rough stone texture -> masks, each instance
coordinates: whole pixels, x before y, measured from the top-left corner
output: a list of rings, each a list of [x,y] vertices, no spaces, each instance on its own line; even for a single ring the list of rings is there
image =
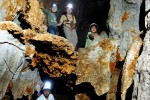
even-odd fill
[[[137,59],[139,56],[140,49],[142,45],[142,40],[139,36],[135,35],[133,37],[133,41],[130,45],[125,61],[124,65],[123,66],[122,77],[122,81],[121,86],[122,84],[121,89],[121,96],[122,100],[125,100],[126,96],[127,89],[130,87],[133,81],[133,77],[135,69],[135,65],[137,61]]]
[[[138,59],[138,63],[136,64],[136,68],[134,78],[134,88],[133,93],[132,100],[150,100],[150,94],[149,96],[150,90],[150,85],[149,87],[150,79],[150,70],[149,66],[150,68],[150,62],[149,64],[150,58],[149,60],[150,56],[150,52],[149,54],[150,48],[149,49],[150,41],[150,31],[147,31],[146,35],[144,39],[143,50],[139,58]]]
[[[22,0],[24,1],[20,0],[0,0],[0,6],[1,10],[0,8],[1,15],[0,13],[1,17],[0,15],[0,21],[12,21],[17,15],[19,11],[24,10],[25,10],[26,6],[25,8],[27,1],[28,0]]]
[[[122,58],[121,56],[120,47],[118,47],[118,45],[121,46],[120,44],[120,40],[118,39],[119,40],[104,39],[96,43],[91,46],[86,50],[80,50],[79,56],[79,60],[77,64],[77,66],[76,73],[78,78],[77,79],[76,83],[79,84],[83,82],[90,82],[95,89],[96,93],[99,95],[101,95],[105,93],[109,93],[107,95],[107,100],[114,100],[116,99],[116,95],[118,80],[119,75],[120,71],[115,68],[118,61],[123,61],[121,60],[125,59],[125,62],[123,66],[119,66],[122,67],[123,67],[122,76],[122,85],[121,89],[122,93],[122,100],[126,99],[125,98],[127,89],[128,89],[133,81],[133,76],[136,62],[139,55],[139,52],[142,44],[142,40],[141,39],[138,35],[134,34],[133,34],[131,38],[131,44],[130,44],[126,58]]]
[[[22,16],[21,21],[23,21],[29,24],[30,27],[38,33],[41,32],[46,32],[47,28],[44,23],[45,17],[43,13],[40,8],[39,3],[37,0],[22,0],[24,1],[20,0],[3,0],[2,2],[1,0],[1,4],[0,6],[1,10],[0,10],[1,12],[0,21],[13,21],[17,23],[15,24],[19,24],[18,19],[17,19],[20,15]]]
[[[10,90],[11,90],[12,94],[14,97],[14,99],[21,98],[22,98],[23,94],[24,96],[28,96],[29,100],[31,99],[32,95],[33,94],[35,90],[39,92],[41,88],[42,84],[40,76],[38,71],[37,70],[36,68],[34,71],[28,70],[24,72],[21,72],[18,79],[14,81],[11,82],[9,86]]]
[[[150,0],[145,0],[145,11],[146,11],[150,10],[150,5],[149,7],[150,3]]]
[[[122,85],[121,89],[122,93],[122,100],[124,100],[126,95],[126,92],[133,80],[133,75],[136,62],[140,48],[142,44],[142,42],[140,38],[133,34],[141,34],[141,32],[139,30],[139,22],[140,8],[142,1],[143,0],[115,0],[117,1],[111,0],[110,3],[109,17],[107,22],[109,23],[110,31],[111,31],[110,36],[110,38],[113,38],[118,39],[119,51],[121,59],[121,61],[124,61],[125,59],[125,63],[123,66],[122,81]],[[137,44],[136,42],[137,40]],[[136,53],[135,51],[136,49]]]
[[[119,35],[121,36],[125,34],[126,33],[130,33],[128,32],[133,33],[140,34],[139,29],[139,18],[140,8],[142,1],[143,0],[114,0],[116,1],[112,0],[110,1],[110,5],[109,16],[108,22],[111,29],[111,34],[112,36]]]
[[[133,0],[111,0],[110,3],[109,17],[107,22],[109,23],[110,31],[111,31],[110,33],[110,37],[115,38],[119,38],[120,40],[120,50],[121,54],[120,52],[122,58],[125,58],[126,54],[126,52],[127,52],[132,41],[132,34],[140,34],[139,29],[139,20],[140,8],[142,1],[143,0],[135,0],[137,1]]]
[[[121,69],[117,69],[117,67],[114,72],[113,71],[112,76],[110,84],[110,88],[107,94],[107,99],[105,100],[116,100],[116,94],[117,90],[118,86],[117,88],[119,78],[121,71]]]
[[[75,96],[75,100],[90,100],[90,98],[84,93],[80,93],[82,94],[78,94]]]
[[[52,77],[57,77],[64,76],[69,74],[74,73],[77,59],[77,54],[78,53],[74,52],[74,48],[73,45],[68,42],[65,38],[53,35],[46,32],[47,28],[44,22],[45,21],[45,17],[41,9],[40,9],[38,0],[0,0],[0,16],[0,28],[2,33],[0,33],[0,51],[2,56],[0,58],[0,67],[2,67],[0,71],[0,99],[3,97],[7,89],[9,88],[8,85],[12,86],[11,89],[15,99],[20,98],[24,95],[29,95],[29,99],[30,98],[35,89],[33,89],[33,85],[34,86],[39,89],[37,90],[39,91],[40,78],[38,73],[40,73],[35,70],[30,72],[30,68],[35,69],[37,67],[44,70],[39,70],[43,73],[44,72],[51,76]],[[6,35],[9,34],[8,36],[11,36],[11,39],[7,38],[8,42],[4,42],[1,40],[4,40]],[[23,78],[27,76],[27,79]],[[35,78],[30,78],[33,77]]]
[[[150,30],[150,13],[148,13],[145,17],[145,26],[147,30]]]
[[[12,35],[9,34],[12,37],[9,43],[2,42],[0,48],[1,53],[9,53],[9,55],[1,56],[0,63],[1,70],[0,75],[0,98],[4,95],[6,91],[9,84],[15,88],[11,88],[11,89],[15,98],[21,98],[22,95],[29,95],[29,99],[33,91],[33,87],[35,81],[39,90],[40,81],[38,72],[35,70],[31,72],[30,69],[31,67],[35,69],[36,67],[44,69],[40,71],[47,73],[52,77],[57,77],[64,76],[69,74],[74,73],[77,59],[78,61],[78,56],[73,47],[67,40],[61,37],[55,36],[47,33],[46,30],[47,28],[44,22],[45,21],[45,17],[43,13],[39,8],[39,4],[37,0],[0,0],[0,21],[6,21],[4,22],[0,22],[0,29],[4,30],[8,30]],[[117,40],[105,39],[95,43],[89,48],[80,54],[80,56],[76,72],[78,77],[77,84],[84,82],[90,82],[95,89],[97,94],[101,95],[108,92],[107,99],[115,99],[116,90],[112,89],[116,89],[117,81],[113,83],[113,78],[118,79],[118,77],[116,74],[116,68],[115,68],[117,61],[126,61],[123,67],[122,90],[122,99],[124,100],[126,92],[132,81],[133,74],[136,61],[139,51],[141,45],[141,41],[139,37],[134,38],[133,34],[140,34],[139,29],[139,19],[140,7],[142,0],[110,0],[110,8],[108,21],[110,28],[110,37],[114,38]],[[28,73],[33,73],[27,78],[26,82],[24,79]],[[84,99],[84,94],[78,97]],[[8,34],[7,31],[2,31],[2,33]],[[30,64],[24,59],[28,59],[31,63]],[[30,77],[35,77],[39,80],[35,80]],[[2,39],[5,36],[0,33]],[[25,63],[19,63],[22,59]],[[18,38],[19,42],[13,38]],[[11,41],[16,41],[15,44]],[[14,58],[17,57],[17,62]],[[150,3],[146,0],[147,4]],[[20,25],[24,23],[24,26]],[[20,66],[17,70],[17,68],[20,64]],[[18,93],[15,91],[21,91]],[[141,76],[145,74],[144,72]],[[145,7],[148,9],[148,6]],[[21,17],[21,20],[18,18]],[[13,61],[16,61],[14,64]],[[119,70],[117,73],[119,74]]]
[[[77,54],[78,53],[74,52],[74,48],[73,45],[68,42],[65,38],[56,36],[51,34],[48,34],[47,32],[44,34],[36,34],[36,32],[32,30],[29,29],[25,30],[21,30],[20,27],[15,24],[15,23],[9,21],[7,22],[1,22],[0,24],[0,28],[4,30],[8,30],[12,32],[12,33],[15,37],[19,35],[20,41],[27,44],[30,42],[31,44],[35,46],[35,49],[30,46],[27,46],[26,49],[26,54],[27,56],[31,56],[30,58],[32,62],[31,63],[29,66],[34,67],[41,66],[45,73],[49,74],[52,77],[59,77],[63,75],[67,75],[70,74],[75,71],[75,69],[77,58]]]
[[[0,59],[0,100],[3,97],[7,89],[8,85],[11,79],[12,80],[16,80],[18,77],[23,67],[26,67],[28,63],[26,60],[25,55],[24,57],[25,51],[25,46],[20,43],[17,39],[14,39],[14,37],[6,31],[4,31],[0,30],[0,56],[1,54]]]
[[[78,78],[76,82],[78,84],[82,83],[83,82],[90,82],[93,87],[94,87],[97,94],[100,95],[101,95],[109,91],[110,87],[109,87],[110,85],[111,71],[114,71],[116,58],[117,50],[117,41],[108,39],[102,39],[102,40],[93,44],[86,50],[84,51],[86,52],[81,52],[79,55],[79,60],[77,64],[77,66],[76,73]],[[114,62],[114,64],[110,64],[113,62]]]
[[[28,12],[24,12],[24,18],[23,16],[24,20],[26,20],[27,23],[30,24],[32,30],[35,30],[36,33],[42,33],[47,31],[47,28],[44,24],[45,17],[41,9],[40,8],[38,0],[28,0],[28,2],[26,6],[26,11]]]

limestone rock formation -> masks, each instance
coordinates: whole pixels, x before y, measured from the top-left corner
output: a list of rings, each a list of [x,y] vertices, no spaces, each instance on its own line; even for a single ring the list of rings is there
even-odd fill
[[[77,59],[77,54],[78,53],[74,52],[74,48],[73,45],[68,42],[65,38],[53,35],[47,33],[47,28],[44,22],[45,21],[45,17],[42,11],[39,6],[39,2],[36,0],[24,0],[23,2],[19,0],[0,0],[0,11],[2,16],[0,16],[0,53],[1,51],[0,64],[0,99],[4,96],[6,91],[10,90],[14,97],[14,99],[20,98],[24,95],[28,95],[29,99],[30,99],[35,90],[39,91],[39,89],[41,89],[40,85],[42,84],[40,76],[38,71],[37,68],[42,69],[40,73],[46,73],[51,77],[59,77],[68,75],[72,73],[74,73]]]
[[[4,96],[10,81],[12,80],[16,80],[19,76],[20,73],[22,69],[28,65],[28,61],[27,63],[26,59],[24,55],[25,55],[25,45],[22,44],[10,34],[6,31],[2,31],[1,29],[0,34],[0,56],[1,54],[0,59],[0,74],[1,72],[0,77],[0,99]]]
[[[142,42],[141,38],[139,36],[140,33],[139,28],[139,21],[140,7],[143,0],[110,0],[110,5],[109,16],[107,21],[109,25],[110,29],[110,33],[109,38],[105,38],[98,41],[93,44],[88,48],[79,53],[75,52],[73,45],[68,42],[65,38],[57,36],[47,33],[47,28],[45,19],[45,15],[40,8],[39,1],[46,1],[44,0],[0,0],[0,67],[0,100],[8,90],[14,95],[14,99],[20,98],[24,95],[31,99],[31,95],[36,91],[40,91],[42,82],[40,77],[40,73],[45,73],[52,77],[59,77],[68,75],[73,73],[77,75],[76,85],[84,82],[88,82],[94,87],[96,94],[100,96],[107,92],[107,100],[115,100],[119,78],[122,74],[121,81],[121,96],[122,100],[125,100],[126,93],[128,89],[133,81],[134,70],[136,64],[136,70],[134,80],[134,87],[133,100],[141,99],[141,100],[145,99],[149,100],[149,85],[148,86],[149,78],[148,63],[149,57],[148,59],[149,32],[147,32],[145,40],[144,48],[142,54],[138,60],[138,58]],[[77,94],[76,97],[77,100],[89,100],[88,94]],[[120,68],[116,68],[117,61],[120,61],[125,64],[119,66]],[[149,17],[146,20],[146,25],[149,25]],[[146,5],[146,11],[149,11],[149,6]],[[147,5],[150,1],[146,0]],[[140,97],[139,93],[143,94]],[[148,95],[146,98],[145,95]]]
[[[59,77],[66,74],[71,74],[75,69],[74,65],[75,66],[77,58],[77,53],[74,52],[74,48],[72,44],[70,44],[67,40],[62,37],[55,36],[48,33],[42,34],[36,34],[36,32],[32,30],[28,29],[27,30],[23,30],[15,24],[11,22],[7,21],[9,22],[4,22],[0,23],[0,29],[12,31],[12,33],[16,38],[19,34],[20,37],[19,38],[22,43],[28,44],[29,42],[34,45],[36,50],[32,49],[32,46],[27,46],[26,53],[26,57],[27,55],[29,56],[34,55],[34,58],[30,57],[32,61],[30,65],[31,67],[35,67],[40,66],[43,68],[44,72],[48,74],[53,77]],[[65,57],[66,54],[69,57]],[[41,64],[42,63],[44,64]]]
[[[138,59],[138,63],[136,64],[136,68],[134,78],[134,88],[132,100],[149,100],[150,98],[149,91],[150,93],[149,82],[149,77],[150,79],[149,71],[150,73],[149,64],[150,66],[149,61],[149,48],[150,40],[149,42],[150,36],[150,32],[149,30],[146,34],[146,35],[144,39],[143,50],[139,58]]]
[[[107,97],[106,99],[109,100],[116,100],[117,99],[116,95],[118,87],[117,87],[119,79],[119,77],[121,73],[121,69],[116,68],[112,73],[112,77],[110,81],[110,88],[108,92]]]
[[[94,86],[95,90],[98,95],[101,95],[109,91],[110,87],[108,86],[110,85],[111,71],[113,71],[115,67],[115,64],[112,64],[111,66],[112,61],[113,63],[117,63],[113,61],[116,61],[117,47],[117,41],[108,39],[102,39],[101,41],[97,42],[90,47],[84,52],[80,54],[78,64],[77,62],[77,66],[76,73],[78,78],[77,80],[77,84],[79,84],[83,82],[87,82],[91,83],[92,86]]]
[[[110,2],[110,6],[108,22],[110,27],[110,35],[109,37],[115,39],[113,40],[109,39],[110,42],[107,41],[106,45],[104,42],[100,41],[99,40],[99,44],[101,43],[102,45],[98,45],[98,43],[93,44],[92,46],[85,51],[82,51],[82,52],[79,57],[79,61],[78,61],[76,73],[78,77],[77,82],[77,84],[84,82],[90,82],[95,89],[95,90],[98,95],[101,95],[105,93],[108,93],[107,98],[108,100],[113,98],[113,100],[115,100],[116,99],[115,94],[116,94],[116,90],[111,90],[111,87],[115,88],[119,88],[115,85],[119,84],[116,82],[112,83],[113,78],[114,76],[117,80],[120,74],[118,70],[117,75],[111,73],[115,73],[116,69],[116,63],[119,61],[125,62],[123,66],[119,66],[123,68],[122,72],[121,95],[122,100],[125,100],[126,93],[128,89],[133,81],[133,78],[135,67],[136,62],[139,55],[140,49],[142,45],[142,41],[139,35],[141,33],[139,30],[139,20],[140,8],[142,1],[138,0],[139,1],[131,0],[115,0],[117,1],[111,0]],[[109,51],[109,47],[109,43],[111,43],[112,47],[114,47],[114,48]],[[105,52],[108,50],[109,52]],[[102,48],[105,47],[105,49]]]
[[[149,100],[150,98],[149,91],[150,93],[149,83],[150,83],[149,79],[150,81],[150,67],[149,69],[150,63],[149,65],[150,58],[149,60],[150,56],[150,52],[149,54],[150,48],[149,50],[150,38],[150,33],[149,29],[150,21],[150,14],[148,10],[150,10],[149,5],[150,1],[148,0],[146,0],[145,3],[146,4],[145,7],[145,11],[148,11],[146,16],[145,17],[145,28],[147,29],[147,33],[146,31],[144,41],[143,48],[142,52],[139,58],[138,59],[138,63],[136,64],[136,68],[134,78],[134,88],[132,96],[132,100]]]
[[[125,100],[126,92],[128,88],[131,84],[133,80],[134,69],[135,67],[136,62],[142,43],[141,38],[140,40],[139,35],[138,37],[137,35],[135,40],[134,34],[141,34],[141,32],[139,30],[139,21],[140,9],[142,2],[141,0],[117,0],[115,1],[111,0],[110,3],[109,17],[108,22],[111,30],[111,34],[110,37],[115,38],[119,38],[120,42],[119,43],[119,47],[120,55],[122,59],[122,62],[125,58],[126,59],[124,65],[123,64],[122,83],[122,88],[121,86],[122,94],[122,100]],[[127,78],[128,82],[126,83],[125,79],[126,80]],[[138,51],[134,52],[132,52],[136,50]],[[137,43],[134,41],[138,41]],[[131,59],[131,62],[127,62],[130,61]],[[131,55],[132,53],[132,57]]]
[[[150,5],[150,1],[149,0],[145,0],[145,11],[146,11],[150,10],[150,6],[148,5]]]
[[[9,85],[10,91],[11,91],[14,98],[14,99],[21,98],[22,98],[23,94],[25,96],[28,96],[29,100],[31,99],[32,95],[33,93],[34,95],[34,91],[36,91],[40,92],[41,86],[42,88],[42,83],[38,70],[36,69],[33,71],[29,69],[30,70],[24,71],[26,72],[21,72],[19,76],[20,77],[15,80],[12,80]]]
[[[126,93],[128,89],[131,85],[133,83],[133,79],[135,68],[136,62],[137,64],[137,59],[139,56],[140,49],[142,45],[142,41],[140,37],[138,36],[133,36],[133,41],[130,45],[125,61],[124,66],[123,64],[122,79],[122,84],[121,91],[122,95],[121,93],[122,100],[125,100],[126,96]]]

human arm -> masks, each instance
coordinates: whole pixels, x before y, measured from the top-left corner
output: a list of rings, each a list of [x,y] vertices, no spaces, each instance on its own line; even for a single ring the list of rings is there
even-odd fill
[[[93,40],[94,39],[94,35],[96,34],[92,33],[89,35],[89,39]]]
[[[59,26],[60,26],[64,23],[60,22],[56,25]]]
[[[72,15],[73,20],[71,21],[70,25],[72,29],[75,29],[76,27],[76,21],[75,16]]]
[[[47,14],[51,12],[47,9],[43,8],[42,8],[42,11]]]
[[[66,16],[62,15],[58,24],[57,25],[57,26],[61,26],[62,24],[66,24],[65,17]]]

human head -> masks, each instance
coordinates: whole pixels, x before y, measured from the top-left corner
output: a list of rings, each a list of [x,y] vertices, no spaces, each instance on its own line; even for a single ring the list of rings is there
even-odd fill
[[[50,7],[51,11],[55,13],[56,12],[58,11],[58,7],[57,3],[52,3]]]
[[[51,87],[51,83],[49,82],[45,82],[43,89],[43,93],[46,98],[49,96]]]
[[[71,14],[73,9],[73,5],[70,3],[68,4],[67,4],[66,8],[67,14]]]
[[[96,33],[98,29],[98,25],[96,23],[92,23],[90,26],[89,30],[93,33]]]
[[[48,98],[48,97],[50,94],[50,89],[43,89],[43,93],[46,98]]]

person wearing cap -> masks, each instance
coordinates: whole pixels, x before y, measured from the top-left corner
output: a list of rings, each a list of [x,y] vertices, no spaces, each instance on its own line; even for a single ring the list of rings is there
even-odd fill
[[[53,94],[52,96],[50,89],[51,91],[51,86],[49,82],[46,82],[44,85],[43,90],[43,94],[42,94],[35,100],[55,100]]]
[[[44,11],[43,12],[47,14],[47,21],[48,27],[47,31],[52,34],[57,35],[59,35],[57,25],[57,19],[56,14],[58,10],[58,5],[56,3],[52,3],[50,7],[50,9],[46,9],[42,7],[40,8]]]
[[[100,40],[100,36],[97,31],[98,31],[98,25],[96,23],[92,23],[89,28],[89,32],[88,32],[86,40],[85,47],[86,48],[90,46],[92,42]]]
[[[89,28],[89,31],[87,35],[85,46],[85,48],[88,48],[89,46],[97,41],[99,41],[104,38],[108,38],[108,36],[106,32],[105,31],[101,31],[99,35],[98,30],[98,25],[96,23],[92,23]]]
[[[75,27],[76,21],[75,16],[72,14],[73,6],[72,4],[68,4],[66,7],[66,14],[63,14],[60,19],[60,21],[58,25],[59,26],[61,26],[63,23],[63,30],[66,38],[69,42],[73,44],[75,48],[76,48],[76,47],[78,40],[77,34],[76,31],[76,25]]]

